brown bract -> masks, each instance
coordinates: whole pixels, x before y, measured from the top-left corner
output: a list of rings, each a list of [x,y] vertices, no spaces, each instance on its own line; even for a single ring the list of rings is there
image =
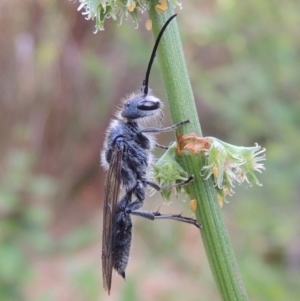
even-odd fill
[[[196,134],[192,134],[184,135],[177,134],[177,140],[176,155],[181,156],[183,151],[186,150],[191,151],[194,153],[206,152],[211,146],[211,145],[210,141],[206,138],[197,136]]]

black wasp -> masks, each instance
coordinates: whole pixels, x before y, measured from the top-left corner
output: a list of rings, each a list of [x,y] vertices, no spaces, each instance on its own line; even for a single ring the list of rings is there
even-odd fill
[[[175,186],[162,187],[146,178],[146,171],[152,160],[151,150],[155,147],[155,142],[151,134],[168,131],[172,130],[189,122],[185,121],[166,128],[143,128],[141,122],[150,117],[152,118],[162,115],[161,107],[162,105],[160,100],[152,94],[152,91],[148,89],[148,84],[150,71],[156,52],[159,43],[164,31],[170,22],[176,15],[172,15],[164,25],[156,40],[150,60],[143,85],[138,93],[130,95],[125,101],[123,107],[117,116],[117,119],[112,121],[107,131],[104,147],[101,156],[101,161],[104,168],[108,170],[105,183],[105,195],[103,215],[102,261],[103,286],[110,294],[113,267],[124,279],[129,256],[132,236],[132,227],[131,214],[143,217],[151,220],[158,219],[171,219],[192,224],[200,228],[196,220],[178,215],[161,214],[157,211],[155,212],[138,210],[142,207],[145,197],[145,187],[149,185],[159,191],[163,189],[171,188]],[[119,201],[119,194],[121,186],[125,192]],[[178,185],[183,185],[189,182],[192,178]]]

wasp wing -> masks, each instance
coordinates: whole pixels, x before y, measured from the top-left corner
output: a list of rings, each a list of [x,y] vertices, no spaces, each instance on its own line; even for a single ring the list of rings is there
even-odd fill
[[[108,290],[108,294],[110,294],[111,284],[112,279],[113,259],[113,253],[112,253],[114,229],[115,229],[119,195],[121,182],[121,172],[123,152],[123,148],[117,147],[113,149],[110,163],[105,182],[105,193],[103,213],[103,224],[102,247],[102,265],[103,285],[105,290]]]

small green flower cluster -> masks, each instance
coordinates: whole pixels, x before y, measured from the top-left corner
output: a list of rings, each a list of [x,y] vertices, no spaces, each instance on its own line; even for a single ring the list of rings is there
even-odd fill
[[[138,25],[139,18],[138,14],[143,13],[150,8],[150,5],[155,5],[156,10],[161,13],[165,12],[168,8],[168,0],[153,0],[155,1],[147,0],[78,0],[79,4],[78,11],[82,11],[82,14],[86,17],[87,21],[91,19],[96,21],[95,28],[95,33],[100,30],[104,30],[104,24],[105,20],[111,18],[114,20],[118,20],[118,24],[121,25],[124,19],[127,20],[130,15],[137,29]],[[176,6],[181,7],[181,4],[176,0],[169,0]]]
[[[234,192],[235,183],[241,184],[245,181],[251,185],[254,184],[261,185],[258,180],[254,172],[256,171],[261,173],[265,168],[262,162],[266,159],[265,153],[265,149],[257,144],[253,147],[242,147],[229,144],[213,137],[208,137],[203,138],[192,135],[181,138],[181,143],[186,139],[185,145],[182,149],[175,143],[171,146],[165,154],[157,161],[153,167],[152,176],[162,186],[185,181],[189,176],[178,163],[175,156],[180,156],[187,152],[194,153],[203,153],[206,159],[205,164],[202,168],[200,174],[206,180],[212,176],[220,204],[222,207],[226,195],[232,195]],[[167,201],[170,198],[171,190],[162,191],[162,195]],[[177,193],[179,189],[182,193],[182,187],[176,188]],[[186,186],[183,186],[185,190]]]
[[[261,185],[254,172],[256,171],[261,173],[265,169],[264,164],[260,162],[266,160],[265,149],[257,144],[252,147],[244,147],[232,145],[213,137],[205,137],[211,144],[206,160],[206,165],[201,169],[201,174],[204,178],[206,180],[212,176],[214,181],[214,184],[217,190],[219,197],[224,200],[227,194],[232,195],[234,192],[235,183],[241,184],[245,181],[251,185],[254,184],[262,186]]]
[[[162,187],[167,186],[186,181],[188,180],[189,176],[185,170],[177,163],[175,159],[176,153],[175,153],[177,145],[175,141],[168,149],[162,157],[150,168],[148,177],[154,180]],[[166,201],[170,201],[170,197],[172,192],[176,194],[184,192],[184,186],[178,186],[170,189],[165,189],[161,191],[161,195]]]

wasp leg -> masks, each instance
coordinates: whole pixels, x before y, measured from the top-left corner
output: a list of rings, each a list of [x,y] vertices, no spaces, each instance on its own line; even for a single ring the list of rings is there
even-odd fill
[[[145,187],[143,182],[139,181],[137,181],[137,183],[133,191],[137,199],[129,204],[127,206],[125,210],[126,213],[131,213],[132,211],[140,209],[143,205],[145,198]],[[131,192],[126,194],[128,194],[130,193],[131,196]]]
[[[138,132],[141,133],[156,133],[167,132],[177,128],[183,125],[190,123],[190,120],[187,120],[180,122],[171,126],[163,128],[148,128],[142,129]]]
[[[130,214],[146,218],[150,220],[161,219],[169,219],[194,225],[195,226],[200,229],[202,228],[202,225],[198,223],[196,219],[191,218],[182,216],[181,214],[161,214],[160,212],[156,211],[149,211],[137,210],[133,210],[135,211],[131,211]]]
[[[166,149],[166,150],[169,149],[169,146],[165,146],[157,143],[155,143],[155,146],[159,148]]]
[[[144,183],[150,186],[156,190],[159,191],[161,191],[169,189],[186,185],[190,182],[194,180],[194,176],[190,176],[188,179],[178,183],[162,186],[160,186],[156,183],[146,179],[144,179]]]

